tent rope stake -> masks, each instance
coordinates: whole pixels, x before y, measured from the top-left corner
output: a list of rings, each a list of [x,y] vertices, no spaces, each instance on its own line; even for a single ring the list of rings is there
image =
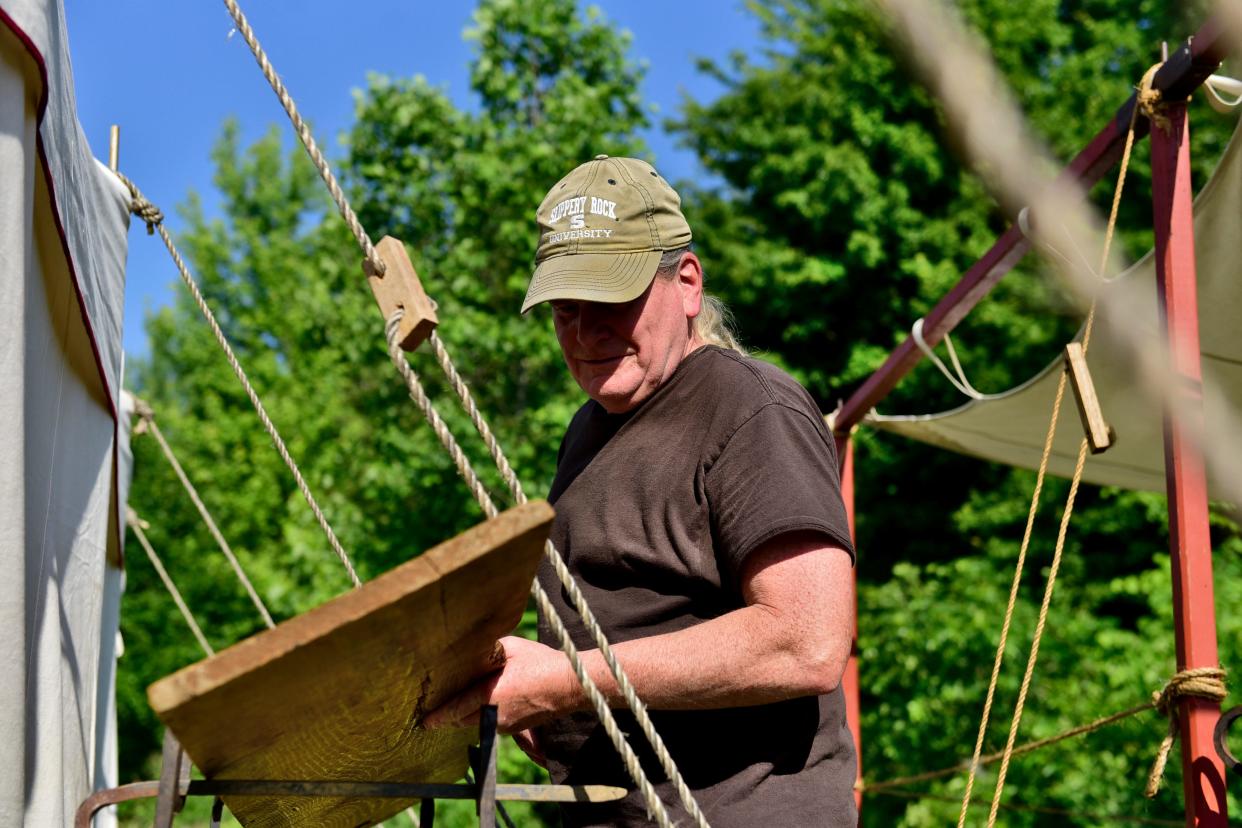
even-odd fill
[[[133,182],[123,174],[117,173],[119,179],[126,185],[132,196],[131,211],[141,216],[148,223],[148,229],[157,231],[174,262],[182,279],[207,323],[278,452],[293,476],[299,490],[308,504],[334,552],[345,568],[354,587],[361,586],[361,581],[347,553],[343,548],[271,419],[257,393],[239,362],[189,270],[162,222],[162,215],[141,193]]]

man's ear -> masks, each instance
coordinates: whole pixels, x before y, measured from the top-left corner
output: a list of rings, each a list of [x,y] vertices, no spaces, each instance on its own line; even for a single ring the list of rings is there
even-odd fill
[[[692,319],[698,316],[701,308],[703,277],[701,264],[694,252],[688,252],[682,257],[677,274],[677,283],[680,290],[684,309],[687,319]]]

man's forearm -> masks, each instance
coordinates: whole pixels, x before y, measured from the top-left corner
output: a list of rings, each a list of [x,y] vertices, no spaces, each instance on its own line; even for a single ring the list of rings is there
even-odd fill
[[[742,575],[746,606],[680,631],[616,644],[612,648],[641,699],[653,709],[719,708],[752,705],[829,692],[838,685],[849,653],[852,636],[852,563],[847,551],[823,544],[823,536],[811,534],[777,538],[752,554]],[[613,706],[624,706],[624,699],[599,650],[582,654],[588,673]],[[570,673],[567,706],[580,710],[590,705]]]
[[[828,692],[838,686],[849,651],[852,633],[851,608],[853,604],[851,558],[845,550],[824,544],[822,535],[777,538],[749,556],[741,577],[744,607],[680,631],[615,644],[612,648],[639,696],[652,709],[703,709],[748,706]],[[423,720],[428,727],[473,723],[482,704],[497,704],[502,731],[515,732],[591,706],[564,654],[536,642],[512,636],[502,640],[504,667],[441,706]],[[626,703],[599,650],[582,652],[584,666],[611,706],[624,707]]]
[[[685,630],[613,645],[612,649],[643,702],[653,709],[706,709],[755,705],[832,691],[838,685],[845,662],[833,654],[842,648],[822,641],[824,631],[805,631],[806,621],[788,617],[764,606],[747,606]],[[623,707],[626,703],[616,682],[598,649],[581,653],[587,672],[612,706]],[[590,704],[571,672],[567,679],[574,700],[567,705],[574,709],[589,709]],[[838,635],[848,643],[850,633],[847,625]]]

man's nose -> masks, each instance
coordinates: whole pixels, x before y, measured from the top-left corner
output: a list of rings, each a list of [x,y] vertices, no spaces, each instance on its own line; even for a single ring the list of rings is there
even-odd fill
[[[613,335],[610,310],[605,303],[584,302],[580,308],[578,337],[584,344],[589,345],[606,340]]]

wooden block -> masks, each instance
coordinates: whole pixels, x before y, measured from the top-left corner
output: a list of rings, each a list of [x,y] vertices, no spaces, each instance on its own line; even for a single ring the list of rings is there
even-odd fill
[[[405,313],[399,325],[400,344],[403,350],[412,351],[431,335],[438,323],[434,307],[425,292],[404,246],[400,240],[386,235],[374,248],[387,267],[382,276],[375,273],[370,260],[363,260],[363,269],[385,320],[389,318],[397,308],[402,308]]]
[[[1073,389],[1085,435],[1092,453],[1097,455],[1108,449],[1115,442],[1111,429],[1105,421],[1087,364],[1084,350],[1080,342],[1071,342],[1065,348],[1065,360],[1071,385]]]
[[[386,781],[449,783],[461,778],[467,766],[467,747],[477,740],[477,727],[422,730],[422,716],[496,667],[496,641],[518,624],[554,513],[541,500],[511,509],[348,593],[161,680],[147,689],[151,706],[206,777],[217,779]],[[348,828],[375,824],[409,806],[410,801],[332,798],[232,796],[225,799],[230,810],[247,826],[321,825]]]

